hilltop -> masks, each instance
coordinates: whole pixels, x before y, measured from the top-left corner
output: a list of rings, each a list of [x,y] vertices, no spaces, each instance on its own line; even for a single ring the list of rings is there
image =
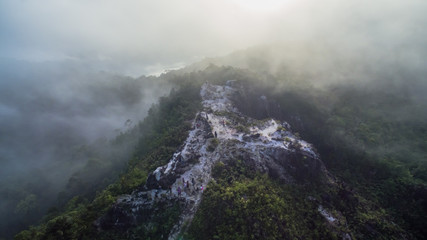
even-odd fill
[[[228,239],[232,238],[255,239],[281,239],[285,238],[328,239],[340,238],[349,239],[415,239],[422,235],[422,229],[415,225],[424,223],[423,206],[425,187],[419,178],[410,178],[391,162],[380,161],[367,150],[362,150],[360,143],[349,148],[350,141],[340,136],[337,123],[326,119],[341,116],[329,111],[335,106],[321,107],[314,99],[324,101],[322,93],[306,87],[304,93],[292,86],[287,89],[274,87],[274,79],[259,81],[259,76],[248,71],[212,65],[203,71],[184,73],[171,72],[163,77],[176,85],[168,97],[161,98],[159,104],[152,107],[147,118],[132,132],[142,131],[133,156],[125,171],[116,182],[97,194],[93,200],[75,197],[67,205],[64,211],[47,217],[44,224],[20,233],[15,239],[39,239],[49,237],[68,239],[131,239],[136,237],[158,239]],[[409,206],[413,215],[398,217],[409,208],[394,204],[396,197],[405,194],[405,198],[399,197],[400,202]],[[404,191],[398,193],[389,190],[394,186],[405,187]],[[362,114],[357,115],[368,123],[369,117]],[[352,107],[353,102],[347,102],[347,107]],[[422,165],[416,170],[422,172]],[[373,183],[376,188],[370,188]]]

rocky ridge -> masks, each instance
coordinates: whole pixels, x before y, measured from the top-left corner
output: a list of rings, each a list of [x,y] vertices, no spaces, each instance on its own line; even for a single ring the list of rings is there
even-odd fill
[[[197,114],[192,124],[192,128],[184,144],[175,153],[167,165],[159,167],[149,176],[145,185],[131,194],[120,197],[109,213],[97,221],[96,225],[102,229],[126,229],[141,223],[149,223],[150,219],[164,209],[178,203],[181,207],[181,215],[169,234],[168,239],[176,239],[178,236],[191,221],[202,199],[203,191],[212,179],[211,172],[214,164],[241,159],[249,166],[260,172],[268,174],[286,184],[295,183],[302,184],[315,181],[333,182],[316,151],[312,145],[294,135],[289,124],[272,119],[260,121],[248,117],[239,112],[233,103],[232,98],[241,89],[236,81],[229,81],[223,86],[206,83],[202,86],[201,91],[203,110]],[[319,212],[325,219],[331,223],[338,220],[322,206],[319,206]]]

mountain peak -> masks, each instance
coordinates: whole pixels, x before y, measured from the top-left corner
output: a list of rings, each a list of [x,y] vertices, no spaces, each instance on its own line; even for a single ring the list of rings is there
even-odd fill
[[[100,229],[125,229],[143,223],[148,223],[152,217],[159,214],[159,206],[167,207],[180,206],[180,215],[169,235],[168,239],[175,239],[191,221],[203,197],[203,192],[210,181],[216,181],[212,177],[212,170],[214,165],[220,162],[224,164],[239,159],[258,172],[267,174],[287,184],[319,180],[330,181],[326,169],[312,145],[296,136],[291,132],[289,123],[272,119],[256,120],[241,114],[231,99],[237,92],[242,90],[237,81],[230,80],[224,85],[214,85],[206,82],[202,85],[200,93],[202,98],[203,110],[197,114],[192,124],[192,128],[185,142],[166,165],[159,167],[149,175],[145,185],[131,194],[120,197],[109,213],[98,220],[96,224]]]

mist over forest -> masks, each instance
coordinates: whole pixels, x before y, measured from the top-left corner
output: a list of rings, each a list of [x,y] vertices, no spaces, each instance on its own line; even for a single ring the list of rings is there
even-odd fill
[[[65,63],[29,63],[21,61],[2,62],[0,89],[0,133],[0,159],[2,166],[0,173],[1,191],[4,198],[2,202],[2,216],[10,221],[2,221],[2,232],[16,218],[33,218],[42,214],[58,200],[58,194],[66,188],[70,191],[70,176],[82,170],[94,157],[105,162],[118,162],[127,160],[131,155],[132,143],[128,142],[128,146],[111,146],[110,142],[117,136],[135,127],[138,122],[146,116],[148,110],[155,101],[170,90],[169,85],[162,80],[154,81],[149,77],[132,78],[105,72],[90,72],[82,66],[73,66],[73,62]],[[93,171],[103,171],[99,167]]]
[[[131,126],[125,123],[128,119],[132,121],[131,125],[144,117],[149,107],[154,103],[156,98],[168,92],[168,86],[144,77],[137,79],[106,73],[95,73],[85,72],[75,68],[60,65],[52,66],[45,66],[41,64],[32,64],[18,63],[11,66],[4,66],[1,77],[7,81],[1,81],[2,123],[2,135],[9,137],[2,142],[3,156],[6,160],[12,158],[13,153],[6,154],[10,151],[23,155],[14,157],[33,158],[34,154],[47,156],[52,155],[60,156],[61,152],[77,144],[83,145],[101,138],[109,139],[116,135],[118,131],[124,131]],[[36,161],[32,160],[35,167],[39,167],[47,163],[40,159]],[[2,177],[12,173],[3,167]],[[16,170],[25,168],[28,163],[16,166]],[[51,150],[50,144],[59,144]],[[12,165],[17,161],[7,162]]]
[[[100,191],[121,177],[137,154],[137,147],[148,128],[141,123],[172,95],[189,79],[196,81],[239,75],[241,70],[258,88],[252,92],[254,101],[264,94],[276,104],[286,99],[295,104],[310,102],[323,114],[318,123],[307,122],[318,128],[325,126],[331,127],[331,144],[343,140],[357,150],[396,164],[419,184],[427,182],[426,141],[422,134],[426,134],[427,104],[427,29],[427,2],[423,0],[389,0],[367,1],[261,0],[203,1],[192,0],[181,2],[161,1],[70,1],[42,0],[12,1],[0,0],[0,239],[10,239],[21,230],[40,223],[45,214],[57,214],[74,196],[84,196],[89,202]],[[315,115],[311,112],[293,109],[289,102],[289,112],[307,119]],[[326,162],[326,166],[342,170],[339,162]],[[304,135],[315,142],[320,132]],[[276,118],[287,118],[278,108]],[[248,114],[261,117],[265,115],[247,110]]]

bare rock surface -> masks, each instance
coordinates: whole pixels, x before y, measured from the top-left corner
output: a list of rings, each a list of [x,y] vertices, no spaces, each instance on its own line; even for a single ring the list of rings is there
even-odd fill
[[[176,204],[180,204],[182,211],[180,219],[174,226],[169,234],[169,239],[176,239],[185,226],[189,225],[202,199],[204,189],[211,180],[211,172],[214,164],[220,161],[224,163],[238,159],[242,160],[249,166],[280,180],[285,184],[302,184],[313,181],[331,181],[321,160],[313,146],[293,134],[288,123],[270,119],[261,121],[250,118],[240,113],[231,100],[232,96],[240,89],[235,82],[230,81],[223,86],[206,83],[202,86],[200,94],[203,100],[203,110],[196,115],[187,139],[171,158],[168,164],[157,168],[154,172],[150,174],[144,186],[129,195],[121,196],[108,214],[97,221],[98,228],[107,229],[125,229],[150,220],[153,216],[161,211]],[[319,211],[328,221],[332,221],[334,217],[319,206]]]

